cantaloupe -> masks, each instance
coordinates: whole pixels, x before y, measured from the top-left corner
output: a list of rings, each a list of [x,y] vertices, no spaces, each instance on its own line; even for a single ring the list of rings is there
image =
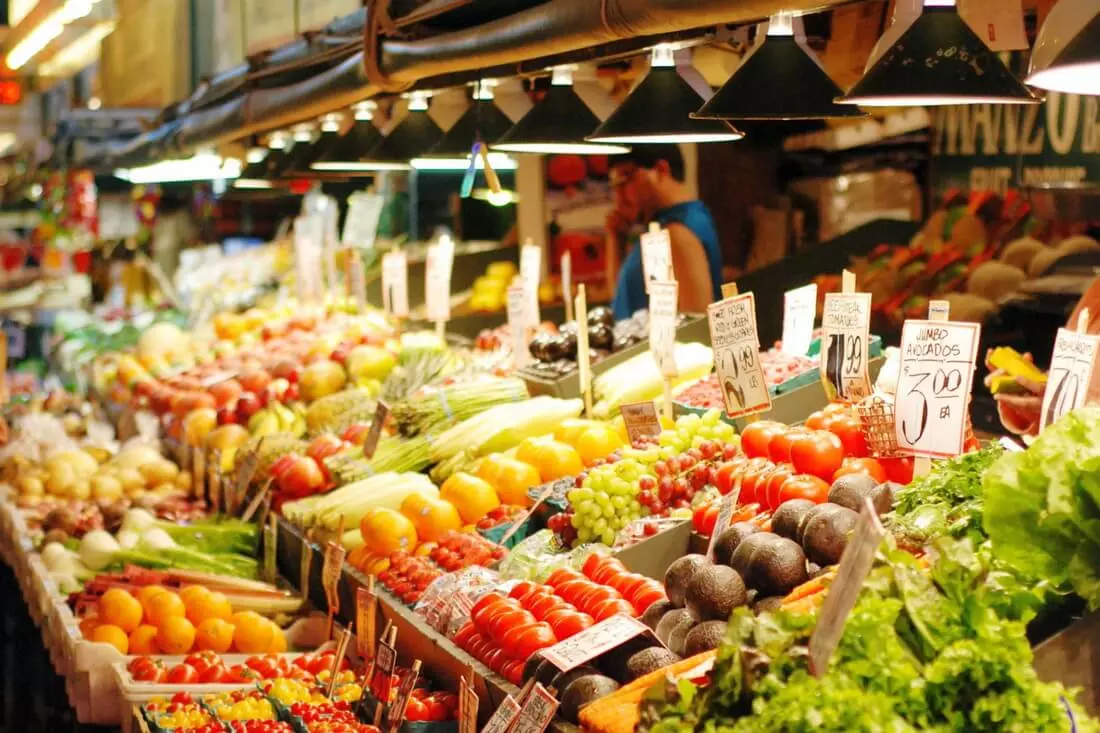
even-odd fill
[[[1045,244],[1038,240],[1030,237],[1023,237],[1007,244],[998,259],[1005,264],[1014,266],[1026,272],[1031,262],[1035,256],[1046,249]]]
[[[1100,251],[1100,243],[1088,236],[1079,235],[1067,238],[1057,245],[1056,249],[1061,256],[1086,252],[1091,252]]]
[[[970,293],[949,293],[943,297],[949,303],[950,315],[951,320],[956,321],[981,323],[992,313],[997,309],[992,301]]]
[[[1000,262],[990,261],[982,264],[973,270],[968,279],[967,292],[990,301],[996,302],[1009,295],[1013,294],[1027,278],[1026,273],[1020,268]]]
[[[1030,262],[1027,271],[1029,278],[1037,278],[1047,271],[1054,263],[1064,255],[1055,248],[1046,248],[1037,254]]]

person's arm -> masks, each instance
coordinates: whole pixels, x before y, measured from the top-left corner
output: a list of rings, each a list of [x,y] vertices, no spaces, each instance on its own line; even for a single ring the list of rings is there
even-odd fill
[[[685,226],[675,222],[668,225],[671,242],[671,253],[673,273],[678,283],[678,310],[682,313],[705,313],[707,307],[712,301],[712,281],[705,249],[699,239]]]
[[[1084,308],[1089,308],[1089,321],[1085,329],[1090,333],[1095,333],[1100,330],[1100,277],[1096,277],[1090,284],[1077,303],[1067,323],[1067,328],[1075,330],[1077,325],[1078,316]]]

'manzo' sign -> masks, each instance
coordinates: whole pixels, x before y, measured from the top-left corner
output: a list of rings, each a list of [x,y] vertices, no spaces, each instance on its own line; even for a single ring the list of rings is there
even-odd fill
[[[933,134],[932,145],[935,188],[940,191],[953,187],[969,190],[989,190],[1001,193],[1015,187],[1065,187],[1100,186],[1100,98],[1050,92],[1042,105],[999,105],[987,104],[941,107],[933,111]]]

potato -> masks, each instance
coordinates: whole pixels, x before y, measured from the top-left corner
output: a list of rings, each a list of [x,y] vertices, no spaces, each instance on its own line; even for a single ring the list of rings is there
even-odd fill
[[[19,491],[22,496],[42,496],[45,489],[44,483],[35,476],[26,475],[17,480],[16,485]]]
[[[151,489],[151,493],[164,496],[172,495],[180,493],[180,490],[176,484],[171,481],[169,481],[157,485]]]
[[[140,467],[139,471],[144,478],[147,486],[153,486],[174,481],[179,472],[178,467],[173,463],[165,459],[163,459],[146,464]]]
[[[91,496],[91,483],[89,479],[81,478],[72,483],[69,490],[69,497],[78,500],[88,500]]]
[[[137,469],[131,468],[121,468],[117,470],[116,474],[123,488],[124,492],[128,494],[133,491],[144,491],[146,484],[145,479]]]
[[[107,500],[112,501],[119,498],[123,495],[123,485],[119,479],[109,475],[99,474],[92,478],[90,482],[91,488],[91,497],[97,500]]]
[[[46,483],[46,490],[51,494],[57,496],[68,496],[73,483],[77,480],[76,472],[72,464],[64,462],[54,462],[48,466],[48,479]]]
[[[181,471],[176,475],[175,483],[182,491],[190,491],[192,484],[192,473],[185,471]]]

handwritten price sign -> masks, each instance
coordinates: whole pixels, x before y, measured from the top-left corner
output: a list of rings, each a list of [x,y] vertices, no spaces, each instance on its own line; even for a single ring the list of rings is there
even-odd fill
[[[645,632],[649,629],[638,620],[621,614],[617,614],[588,628],[573,636],[543,650],[543,656],[562,671],[568,671]]]
[[[645,288],[647,293],[652,293],[652,285],[654,281],[669,281],[673,279],[673,274],[671,252],[671,239],[668,229],[661,228],[658,223],[652,223],[648,232],[641,235],[640,240]]]
[[[809,350],[812,340],[817,304],[817,284],[812,284],[788,291],[784,294],[784,311],[781,349],[783,353],[804,357]]]
[[[650,349],[656,364],[663,377],[674,378],[679,375],[675,359],[675,338],[677,314],[678,284],[674,281],[649,281],[650,302],[649,313],[649,327]]]
[[[1043,396],[1041,415],[1041,429],[1056,421],[1072,410],[1085,405],[1094,370],[1100,342],[1100,337],[1076,332],[1061,327],[1058,332],[1051,361],[1049,376]]]
[[[746,293],[708,305],[708,318],[715,365],[728,416],[734,418],[769,410],[772,404],[767,382],[759,358],[759,342],[755,314],[755,301],[752,293]]]
[[[826,293],[822,322],[821,373],[828,397],[852,402],[859,401],[870,394],[871,390],[868,368],[870,325],[871,297],[870,293]]]
[[[384,310],[394,316],[401,317],[407,317],[409,313],[408,292],[407,255],[402,251],[391,251],[384,255],[382,261],[382,279],[383,301]]]
[[[901,346],[901,371],[897,386],[897,401],[895,409],[895,429],[898,446],[916,456],[943,458],[960,455],[963,451],[968,420],[968,404],[972,383],[980,333],[979,324],[933,321],[906,321],[903,327]]]

